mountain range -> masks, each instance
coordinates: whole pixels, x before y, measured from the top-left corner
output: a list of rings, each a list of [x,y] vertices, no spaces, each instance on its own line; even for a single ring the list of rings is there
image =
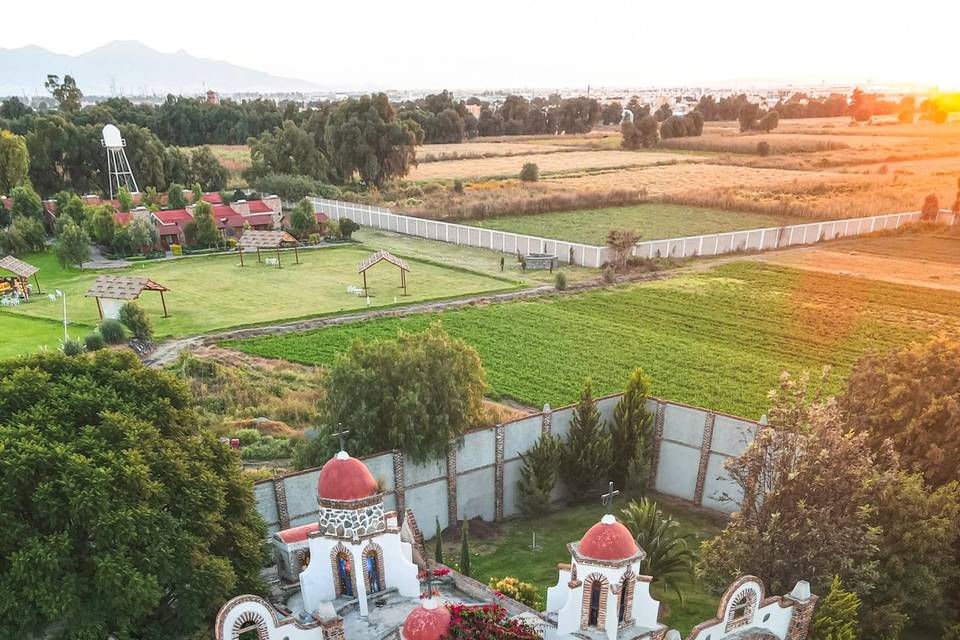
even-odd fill
[[[318,85],[304,80],[282,77],[216,60],[195,57],[182,50],[172,53],[162,53],[135,40],[112,42],[76,56],[55,53],[37,46],[28,46],[12,49],[0,48],[0,95],[31,95],[46,94],[43,84],[48,74],[72,75],[85,95],[160,95],[168,93],[188,95],[201,93],[209,89],[224,93],[253,92],[311,92],[322,88]]]

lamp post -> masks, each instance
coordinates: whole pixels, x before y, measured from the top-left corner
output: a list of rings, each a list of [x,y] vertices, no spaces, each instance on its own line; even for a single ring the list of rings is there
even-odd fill
[[[56,289],[54,294],[48,294],[48,297],[51,302],[56,302],[57,298],[62,298],[63,313],[64,343],[66,343],[69,339],[67,328],[68,323],[67,314],[66,296],[60,289]]]

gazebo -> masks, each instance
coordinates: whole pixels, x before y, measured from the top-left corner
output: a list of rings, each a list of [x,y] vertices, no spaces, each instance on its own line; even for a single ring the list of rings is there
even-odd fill
[[[29,299],[29,277],[33,276],[37,289],[37,293],[41,293],[39,282],[37,276],[38,268],[18,259],[11,255],[8,255],[0,259],[0,271],[4,271],[13,274],[13,276],[7,276],[0,274],[0,295],[10,290],[25,299]]]
[[[156,291],[160,293],[161,301],[163,308],[164,318],[169,317],[163,293],[170,290],[166,287],[148,278],[127,276],[103,275],[97,277],[90,289],[85,293],[85,297],[94,297],[97,303],[99,315],[101,320],[105,317],[116,318],[122,305],[131,300],[136,300],[143,291]]]
[[[394,265],[399,268],[401,277],[401,286],[404,291],[404,295],[407,295],[406,273],[410,271],[409,267],[404,260],[393,255],[386,250],[380,249],[360,263],[357,270],[363,275],[363,281],[364,295],[368,294],[367,276],[365,272],[375,265],[382,261],[386,261]]]
[[[241,266],[244,266],[243,253],[244,249],[256,249],[258,262],[261,261],[260,249],[273,249],[276,251],[277,269],[282,268],[281,261],[280,248],[283,243],[292,244],[294,248],[296,264],[299,264],[298,247],[298,240],[285,231],[273,230],[246,230],[238,241],[238,245]]]

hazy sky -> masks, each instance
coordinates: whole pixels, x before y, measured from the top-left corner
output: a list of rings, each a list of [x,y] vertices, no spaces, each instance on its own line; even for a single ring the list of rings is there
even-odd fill
[[[355,88],[434,88],[636,86],[671,86],[759,79],[810,81],[907,81],[960,89],[960,0],[788,0],[568,1],[483,0],[459,2],[433,0],[381,1],[246,2],[209,0],[54,2],[4,2],[2,48],[35,44],[60,53],[77,54],[116,39],[136,39],[164,53],[184,49],[189,53],[332,86]]]

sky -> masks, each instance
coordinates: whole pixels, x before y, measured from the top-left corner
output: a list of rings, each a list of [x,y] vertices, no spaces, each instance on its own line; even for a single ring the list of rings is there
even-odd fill
[[[53,0],[45,2],[16,2],[3,7],[3,48],[36,45],[73,56],[114,40],[135,39],[166,53],[183,49],[195,56],[217,59],[279,75],[313,81],[327,87],[351,89],[478,89],[487,88],[699,86],[742,83],[907,82],[960,90],[960,67],[957,63],[960,0],[786,0],[576,1],[490,0],[459,2],[433,0],[276,3],[214,0],[153,2],[97,0],[82,3]]]

